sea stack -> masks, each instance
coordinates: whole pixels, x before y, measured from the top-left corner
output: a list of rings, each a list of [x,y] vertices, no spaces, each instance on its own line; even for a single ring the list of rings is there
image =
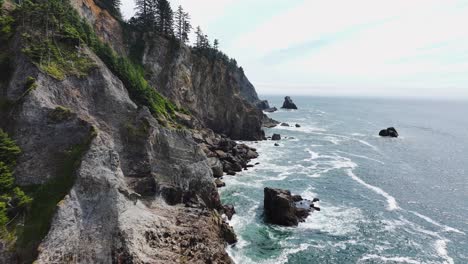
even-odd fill
[[[298,195],[291,195],[291,192],[287,190],[275,189],[266,187],[264,190],[264,206],[265,220],[270,223],[285,226],[297,226],[299,222],[304,222],[311,212],[315,210],[319,211],[320,209],[312,204],[320,199],[315,199],[312,201],[306,200]]]
[[[379,136],[386,137],[392,137],[397,138],[399,135],[395,128],[391,127],[389,127],[389,128],[381,130],[379,133]]]
[[[297,110],[298,109],[297,107],[289,96],[287,96],[286,95],[285,100],[282,107],[280,108],[287,109],[293,109]]]

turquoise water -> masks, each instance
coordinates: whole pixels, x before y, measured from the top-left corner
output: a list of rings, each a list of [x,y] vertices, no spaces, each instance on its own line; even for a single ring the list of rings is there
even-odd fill
[[[371,99],[292,97],[300,109],[296,111],[281,110],[269,115],[275,119],[293,125],[297,123],[303,127],[279,127],[267,130],[266,134],[278,133],[289,138],[280,141],[280,147],[274,147],[272,140],[250,144],[258,149],[260,165],[237,176],[225,177],[227,187],[221,190],[223,202],[233,204],[237,212],[231,222],[239,236],[239,242],[227,250],[237,263],[468,263],[468,102],[445,102]],[[295,228],[290,228],[268,225],[263,222],[263,190],[265,186],[288,189],[309,199],[320,197],[322,211],[313,213],[306,221]],[[377,137],[379,130],[390,126],[396,127],[401,137],[397,139]],[[272,105],[281,106],[282,97],[268,98]]]

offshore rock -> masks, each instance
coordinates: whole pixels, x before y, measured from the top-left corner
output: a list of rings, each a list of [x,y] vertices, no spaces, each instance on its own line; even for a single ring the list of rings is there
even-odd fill
[[[281,135],[279,134],[273,134],[272,139],[274,141],[282,140],[281,139]]]
[[[379,136],[386,137],[393,137],[397,138],[399,135],[395,128],[391,127],[388,128],[383,130],[382,129],[379,133]]]
[[[302,197],[297,195],[292,196],[289,190],[275,189],[266,187],[264,190],[264,206],[265,220],[270,223],[285,226],[297,226],[299,222],[303,222],[316,207],[314,207],[313,202],[318,200],[310,201],[302,199]]]
[[[298,109],[296,105],[293,103],[292,99],[288,96],[286,96],[282,107],[284,109]]]

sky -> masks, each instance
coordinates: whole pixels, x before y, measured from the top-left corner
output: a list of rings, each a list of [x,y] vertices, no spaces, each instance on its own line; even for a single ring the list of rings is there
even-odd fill
[[[193,27],[199,25],[211,40],[219,39],[221,50],[238,61],[260,95],[274,94],[303,95],[374,96],[455,98],[468,98],[468,0],[326,0],[174,0],[170,3],[176,11],[178,4],[191,14]],[[122,11],[127,19],[134,14],[134,0],[123,0]]]

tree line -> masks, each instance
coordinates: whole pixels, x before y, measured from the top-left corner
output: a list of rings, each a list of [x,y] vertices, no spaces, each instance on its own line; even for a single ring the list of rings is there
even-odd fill
[[[135,16],[130,19],[129,23],[144,31],[151,32],[156,32],[171,37],[177,38],[181,43],[189,43],[189,36],[193,28],[190,21],[190,15],[180,5],[174,13],[168,0],[135,0],[137,12]],[[199,26],[195,32],[196,37],[195,48],[200,49],[210,49],[219,50],[219,40],[215,39],[211,45],[207,35],[203,33]]]

